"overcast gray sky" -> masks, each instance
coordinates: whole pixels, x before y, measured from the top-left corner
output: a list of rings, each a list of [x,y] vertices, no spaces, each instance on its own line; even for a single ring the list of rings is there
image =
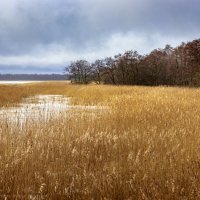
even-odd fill
[[[182,41],[186,42],[195,39],[200,38],[200,0],[0,0],[0,73],[60,73],[67,64],[76,59],[86,59],[90,61],[108,56],[112,56],[118,53],[122,53],[126,50],[136,50],[141,54],[145,54],[156,48],[164,47],[167,43],[173,46],[179,45]]]

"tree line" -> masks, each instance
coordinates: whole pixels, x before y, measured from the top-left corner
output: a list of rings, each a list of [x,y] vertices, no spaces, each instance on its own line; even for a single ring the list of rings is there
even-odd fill
[[[65,68],[65,72],[69,75],[72,82],[80,84],[86,84],[92,82],[99,84],[103,84],[134,85],[148,85],[152,86],[163,85],[191,86],[200,86],[200,38],[191,42],[183,43],[179,47],[174,48],[167,44],[164,49],[157,49],[153,50],[150,54],[146,55],[141,55],[136,51],[127,51],[123,54],[119,54],[112,57],[108,57],[104,59],[99,59],[92,63],[85,60],[78,60],[72,63]]]

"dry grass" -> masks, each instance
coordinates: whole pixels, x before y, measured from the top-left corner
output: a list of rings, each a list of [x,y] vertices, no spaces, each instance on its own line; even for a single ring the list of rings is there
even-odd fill
[[[85,86],[76,86],[63,83],[44,83],[21,86],[0,86],[0,101],[2,105],[19,102],[22,97],[35,94],[64,94],[73,98],[73,104],[96,105],[110,105],[110,111],[91,115],[84,111],[76,112],[63,112],[62,117],[45,123],[27,123],[25,129],[21,130],[17,127],[10,127],[6,121],[1,121],[0,132],[0,194],[15,199],[31,199],[31,195],[40,199],[146,199],[200,199],[200,99],[200,89],[194,89],[155,87],[131,87],[97,86],[93,85]]]

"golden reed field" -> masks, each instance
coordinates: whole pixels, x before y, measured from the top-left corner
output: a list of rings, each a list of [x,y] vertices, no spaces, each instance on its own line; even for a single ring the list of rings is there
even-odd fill
[[[74,105],[92,105],[107,108],[101,111],[97,110],[93,113],[83,110],[75,110],[63,111],[60,117],[49,119],[46,123],[27,121],[23,130],[17,125],[11,125],[9,121],[0,120],[0,200],[21,199],[39,200],[45,199],[49,200],[60,199],[82,199],[105,200],[115,199],[122,200],[171,200],[176,199],[181,200],[200,199],[200,89],[163,87],[147,87],[92,85],[74,85],[64,82],[51,82],[20,85],[0,85],[0,103],[1,109],[18,104],[23,98],[39,94],[61,94],[71,98],[70,103]]]

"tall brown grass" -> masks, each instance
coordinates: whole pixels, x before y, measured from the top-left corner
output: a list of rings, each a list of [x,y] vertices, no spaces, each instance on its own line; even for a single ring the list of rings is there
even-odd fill
[[[5,121],[0,121],[0,198],[21,199],[121,199],[200,199],[200,89],[194,89],[159,87],[131,87],[84,85],[75,86],[63,83],[43,83],[20,86],[0,86],[0,97],[1,105],[11,105],[16,102],[20,102],[22,97],[37,94],[62,94],[72,97],[72,104],[109,106],[109,110],[105,112],[96,112],[94,116],[84,110],[63,111],[62,116],[44,123],[36,122],[28,122],[23,130],[16,126],[11,126]]]

